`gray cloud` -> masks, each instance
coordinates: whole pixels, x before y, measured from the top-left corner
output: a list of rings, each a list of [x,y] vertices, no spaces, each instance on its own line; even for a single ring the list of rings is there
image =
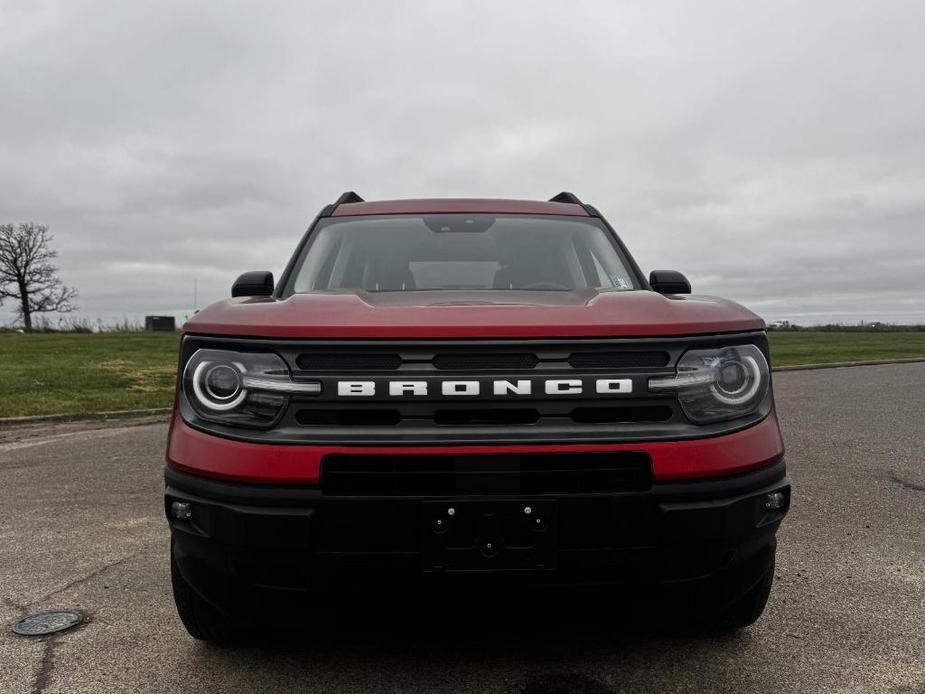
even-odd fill
[[[733,297],[771,319],[925,321],[925,84],[918,73],[925,54],[918,32],[925,18],[925,7],[916,2],[617,3],[602,2],[507,4],[486,2],[160,3],[0,1],[0,220],[47,222],[56,236],[64,281],[80,288],[82,313],[91,317],[190,312],[196,278],[200,304],[223,297],[238,272],[256,268],[280,269],[315,211],[348,188],[372,198],[460,195],[543,198],[565,188],[596,204],[619,229],[644,268],[673,267],[689,273],[697,291]]]

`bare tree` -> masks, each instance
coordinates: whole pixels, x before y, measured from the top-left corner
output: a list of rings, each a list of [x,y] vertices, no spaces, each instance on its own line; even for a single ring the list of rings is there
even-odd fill
[[[17,310],[26,330],[32,329],[32,314],[50,312],[71,312],[76,308],[71,302],[77,295],[77,290],[63,285],[58,276],[58,267],[51,262],[58,254],[48,246],[53,239],[48,233],[48,226],[30,222],[16,225],[10,224],[0,224],[0,305],[6,299],[12,299],[18,302]]]

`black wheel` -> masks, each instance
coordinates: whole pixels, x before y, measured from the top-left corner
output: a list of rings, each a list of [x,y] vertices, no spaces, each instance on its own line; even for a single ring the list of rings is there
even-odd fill
[[[712,609],[702,607],[696,611],[696,619],[697,625],[710,631],[729,632],[747,627],[754,623],[762,614],[767,604],[773,583],[775,562],[772,556],[771,563],[764,575],[742,595],[732,603],[721,608]]]
[[[243,632],[240,624],[220,612],[195,592],[182,576],[171,548],[171,575],[173,594],[178,614],[184,626],[190,635],[199,640],[217,644],[230,643],[240,638]]]

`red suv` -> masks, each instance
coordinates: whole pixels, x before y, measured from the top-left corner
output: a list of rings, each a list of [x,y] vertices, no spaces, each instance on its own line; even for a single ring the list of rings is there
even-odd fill
[[[259,616],[304,596],[361,585],[449,585],[496,573],[516,583],[578,585],[588,581],[683,587],[683,608],[700,624],[721,628],[746,627],[762,613],[772,584],[777,529],[789,507],[790,489],[773,399],[764,321],[738,304],[714,297],[690,296],[690,284],[679,272],[655,271],[646,279],[611,226],[595,208],[564,192],[546,202],[484,199],[436,199],[369,202],[347,192],[314,219],[276,286],[269,272],[247,272],[233,285],[232,298],[202,309],[183,329],[177,397],[167,449],[165,508],[170,527],[173,587],[179,614],[193,637],[225,641]]]

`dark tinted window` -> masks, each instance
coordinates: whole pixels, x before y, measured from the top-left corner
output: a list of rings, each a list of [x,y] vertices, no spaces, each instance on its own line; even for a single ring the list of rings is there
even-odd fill
[[[591,219],[544,216],[449,215],[360,217],[328,220],[315,231],[293,274],[292,291],[299,293],[334,290],[397,291],[434,290],[531,290],[564,291],[588,288],[623,290],[635,288],[631,275],[607,232]]]

